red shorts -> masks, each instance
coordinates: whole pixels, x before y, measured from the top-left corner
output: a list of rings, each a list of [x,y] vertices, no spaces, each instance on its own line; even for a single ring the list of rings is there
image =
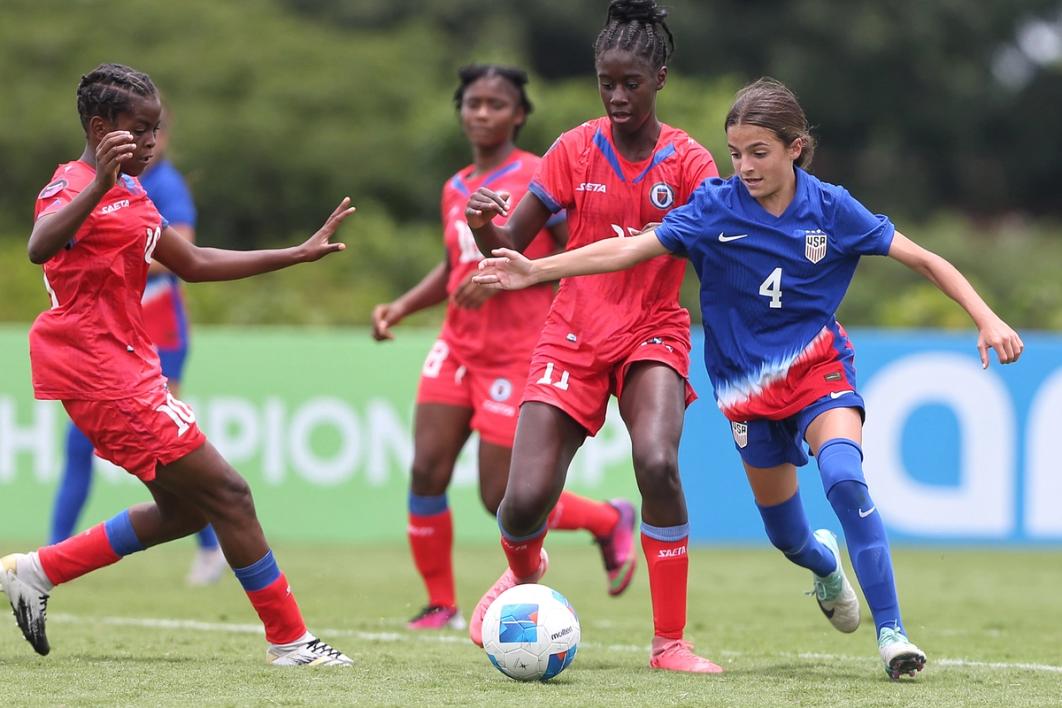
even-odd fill
[[[469,426],[478,433],[483,441],[511,448],[515,434],[519,406],[527,373],[526,364],[497,367],[486,367],[463,361],[453,352],[445,340],[439,339],[435,343],[426,358],[422,371],[416,399],[417,404],[432,403],[471,408],[474,412]]]
[[[564,322],[548,322],[533,353],[523,400],[547,403],[561,409],[584,427],[589,435],[594,436],[604,424],[609,395],[622,396],[624,382],[631,365],[644,361],[660,362],[675,370],[685,381],[687,407],[696,399],[696,394],[689,382],[689,357],[691,346],[688,320],[645,325],[622,335],[610,337],[607,342],[580,341]]]
[[[64,406],[74,424],[83,432],[93,445],[98,456],[111,462],[146,482],[155,479],[157,465],[169,464],[193,452],[207,441],[196,423],[194,414],[188,405],[172,397],[164,384],[141,396],[114,400],[83,400],[63,401]]]

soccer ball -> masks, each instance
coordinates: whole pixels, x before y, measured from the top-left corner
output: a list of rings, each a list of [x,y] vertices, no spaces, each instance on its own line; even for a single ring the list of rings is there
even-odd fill
[[[562,594],[544,585],[526,584],[516,586],[502,593],[487,610],[482,625],[483,646],[492,664],[505,675],[520,681],[547,681],[562,672],[574,660],[581,634],[579,620],[572,606]]]

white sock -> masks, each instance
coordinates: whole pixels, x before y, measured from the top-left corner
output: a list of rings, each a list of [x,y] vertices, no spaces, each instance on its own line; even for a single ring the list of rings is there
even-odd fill
[[[308,630],[303,636],[293,642],[284,644],[270,644],[271,648],[285,651],[293,649],[300,645],[306,644],[317,638],[310,632]]]

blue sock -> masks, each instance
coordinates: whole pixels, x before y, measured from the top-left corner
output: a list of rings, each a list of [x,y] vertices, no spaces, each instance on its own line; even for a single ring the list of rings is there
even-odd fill
[[[49,543],[54,544],[66,539],[74,533],[78,519],[87,499],[91,483],[93,459],[93,446],[84,434],[71,422],[67,431],[66,446],[66,463],[54,500]]]
[[[809,569],[818,576],[823,577],[828,575],[836,569],[837,561],[830,550],[814,538],[804,511],[798,490],[789,500],[777,505],[764,507],[757,504],[768,536],[774,546],[783,552],[787,558],[799,566]]]
[[[127,509],[108,520],[104,522],[105,531],[110,545],[117,555],[123,557],[135,552],[142,551],[145,547],[138,538],[132,526],[129,510]]]
[[[251,565],[241,568],[233,568],[234,573],[246,592],[252,592],[264,589],[273,583],[280,575],[280,570],[270,549],[263,557]]]
[[[408,509],[409,513],[419,516],[433,516],[448,510],[448,498],[446,493],[434,496],[418,495],[410,491],[408,497]]]
[[[199,549],[208,550],[216,550],[219,546],[219,542],[215,532],[211,525],[207,525],[197,533],[197,541]]]
[[[861,469],[862,453],[857,443],[839,437],[825,443],[817,454],[818,464],[824,480],[837,480],[826,490],[828,498],[841,524],[854,569],[865,598],[874,618],[877,631],[886,625],[903,630],[888,541],[882,520],[864,482]]]

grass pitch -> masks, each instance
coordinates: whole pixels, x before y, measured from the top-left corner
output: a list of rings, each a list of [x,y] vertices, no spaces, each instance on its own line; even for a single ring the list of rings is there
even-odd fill
[[[354,670],[277,669],[264,665],[264,645],[255,615],[232,576],[214,588],[187,590],[182,581],[193,547],[184,543],[151,550],[56,590],[49,605],[50,657],[35,656],[7,614],[0,624],[0,668],[6,705],[490,705],[646,705],[1003,706],[1062,705],[1062,552],[1051,550],[898,549],[896,569],[909,635],[929,654],[928,668],[916,679],[891,682],[881,669],[866,608],[863,626],[851,636],[834,632],[805,592],[811,585],[808,575],[771,550],[706,548],[692,551],[688,636],[702,653],[726,667],[723,676],[691,676],[652,671],[647,666],[651,622],[647,581],[641,565],[631,589],[622,598],[608,599],[595,547],[551,546],[551,568],[545,582],[565,593],[581,615],[583,638],[576,661],[564,674],[548,684],[521,684],[505,678],[458,632],[413,635],[403,625],[424,601],[405,546],[375,547],[281,545],[275,548],[312,630],[357,660]],[[471,547],[455,553],[459,595],[466,614],[503,565],[496,547]]]

